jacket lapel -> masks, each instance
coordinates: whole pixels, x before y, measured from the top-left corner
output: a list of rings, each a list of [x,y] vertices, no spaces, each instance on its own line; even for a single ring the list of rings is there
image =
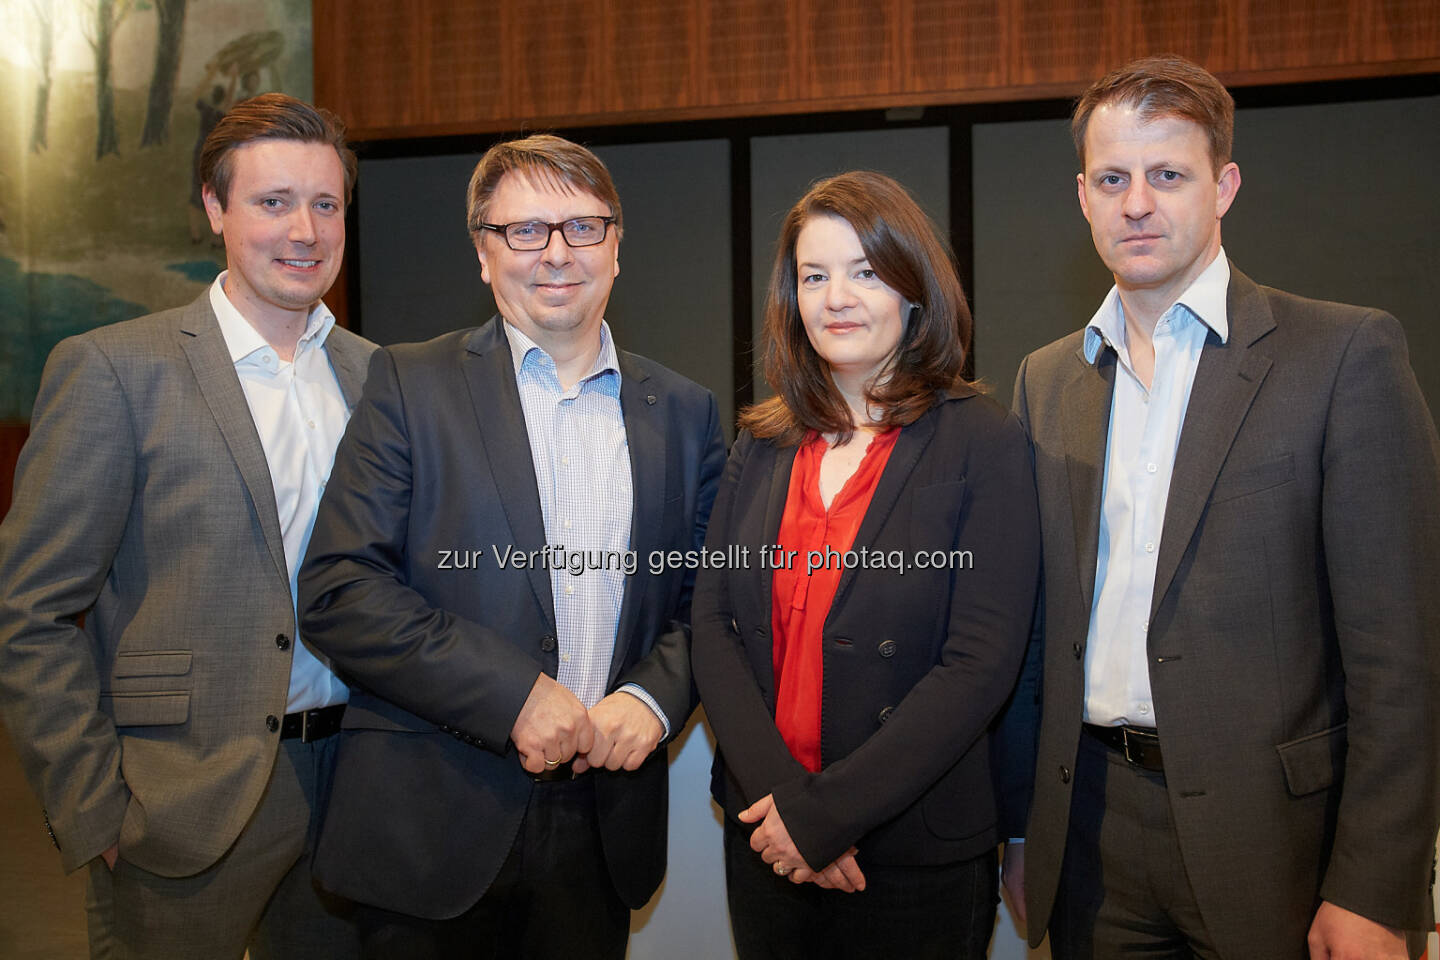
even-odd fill
[[[546,539],[531,451],[509,346],[498,315],[467,338],[462,363],[475,417],[477,432],[517,549],[526,552],[544,548]],[[546,616],[552,633],[556,630],[549,572],[533,564],[526,571],[534,596]]]
[[[1077,581],[1081,588],[1083,608],[1088,618],[1093,600],[1107,443],[1116,367],[1114,350],[1105,345],[1093,365],[1084,358],[1083,345],[1075,353],[1076,365],[1073,376],[1063,389],[1061,402],[1062,424],[1077,566]]]
[[[935,431],[935,411],[933,407],[915,422],[900,431],[854,538],[852,549],[871,546],[886,522],[901,494],[907,487],[909,478]],[[826,620],[830,622],[840,608],[857,572],[854,566],[843,570]]]
[[[178,337],[202,395],[229,449],[249,496],[276,570],[288,593],[290,580],[271,476],[262,445],[222,333],[210,305],[208,290],[186,308],[180,322]]]
[[[365,379],[370,352],[360,348],[353,338],[333,327],[326,339],[325,348],[348,410],[352,410],[359,401]]]
[[[617,350],[621,376],[620,400],[632,473],[632,515],[630,547],[640,564],[646,563],[651,551],[657,548],[665,519],[663,513],[667,490],[667,472],[672,469],[665,428],[667,398],[659,394],[645,367],[631,354]],[[637,573],[626,578],[607,686],[613,685],[624,667],[648,588],[654,579]]]
[[[1254,345],[1275,327],[1273,316],[1257,285],[1232,266],[1226,307],[1230,331],[1229,342],[1222,344],[1213,332],[1208,335],[1194,380],[1174,464],[1152,598],[1152,618],[1171,583],[1209,499],[1214,482],[1253,401],[1274,361]]]

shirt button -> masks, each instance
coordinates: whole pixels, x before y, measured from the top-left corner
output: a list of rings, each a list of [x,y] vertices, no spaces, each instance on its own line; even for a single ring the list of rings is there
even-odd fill
[[[1155,548],[1153,541],[1145,543],[1145,549],[1147,553],[1153,553]]]
[[[563,653],[560,658],[564,662],[568,663],[571,659],[571,653]]]
[[[1152,474],[1157,472],[1157,464],[1153,463],[1147,463],[1146,468],[1147,472]]]
[[[565,466],[569,465],[569,456],[562,456],[561,460],[561,464]]]
[[[316,425],[315,421],[312,419],[307,420],[307,426],[311,429],[315,429]]]
[[[1143,716],[1148,716],[1150,712],[1150,709],[1148,705],[1143,703],[1139,705],[1138,710],[1139,714]]]
[[[572,526],[572,522],[568,519],[563,521],[563,528],[569,530]]]
[[[268,365],[272,364],[274,359],[271,355],[267,353],[262,358],[262,362]]]
[[[571,595],[574,593],[574,589],[573,585],[566,585],[565,590],[566,595]]]

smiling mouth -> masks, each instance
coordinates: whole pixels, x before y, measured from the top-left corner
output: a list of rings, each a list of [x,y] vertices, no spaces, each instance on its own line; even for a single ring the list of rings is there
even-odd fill
[[[309,269],[317,266],[320,261],[316,260],[303,260],[281,259],[278,261],[287,266],[302,269]]]

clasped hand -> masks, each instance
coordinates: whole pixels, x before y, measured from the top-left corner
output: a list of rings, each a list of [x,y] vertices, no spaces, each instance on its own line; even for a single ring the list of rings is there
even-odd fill
[[[768,794],[738,815],[742,823],[760,823],[751,836],[750,845],[766,864],[777,865],[786,871],[783,875],[793,883],[812,882],[825,889],[834,889],[849,893],[863,891],[866,884],[865,878],[855,858],[857,851],[854,846],[829,865],[818,871],[811,868],[795,846],[774,802],[773,794]]]
[[[587,710],[572,692],[542,672],[536,680],[512,728],[511,737],[525,770],[536,775],[572,759],[574,772],[580,773],[592,767],[614,770],[636,770],[663,738],[663,725],[646,703],[625,692],[612,693]]]

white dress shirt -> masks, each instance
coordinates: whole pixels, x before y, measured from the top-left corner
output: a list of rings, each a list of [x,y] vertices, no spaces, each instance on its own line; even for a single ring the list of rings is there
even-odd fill
[[[292,361],[285,362],[230,301],[222,289],[227,275],[223,271],[210,288],[210,301],[238,376],[265,455],[273,487],[288,570],[293,608],[297,591],[298,568],[308,545],[320,499],[331,472],[335,451],[349,418],[349,411],[323,345],[336,320],[321,302],[310,313]],[[296,630],[287,703],[287,714],[348,701],[348,688],[330,670],[328,660],[306,645]]]
[[[1229,337],[1226,301],[1230,272],[1223,250],[1159,319],[1153,332],[1154,370],[1148,391],[1136,374],[1129,354],[1123,306],[1114,286],[1086,328],[1084,338],[1085,359],[1094,364],[1105,346],[1115,350],[1118,359],[1109,424],[1094,594],[1085,655],[1085,722],[1101,725],[1157,726],[1148,670],[1147,635],[1160,544],[1174,462],[1202,349],[1211,331],[1224,343]]]
[[[538,489],[547,544],[552,556],[550,574],[559,656],[557,679],[589,709],[605,696],[627,576],[622,562],[630,550],[633,507],[633,477],[626,430],[620,402],[621,372],[608,324],[601,322],[601,348],[589,372],[568,389],[562,388],[554,360],[528,336],[506,320],[504,329],[511,351]],[[652,697],[637,685],[627,684],[619,688],[647,703],[669,736],[669,721]],[[572,568],[558,558],[577,564]]]

